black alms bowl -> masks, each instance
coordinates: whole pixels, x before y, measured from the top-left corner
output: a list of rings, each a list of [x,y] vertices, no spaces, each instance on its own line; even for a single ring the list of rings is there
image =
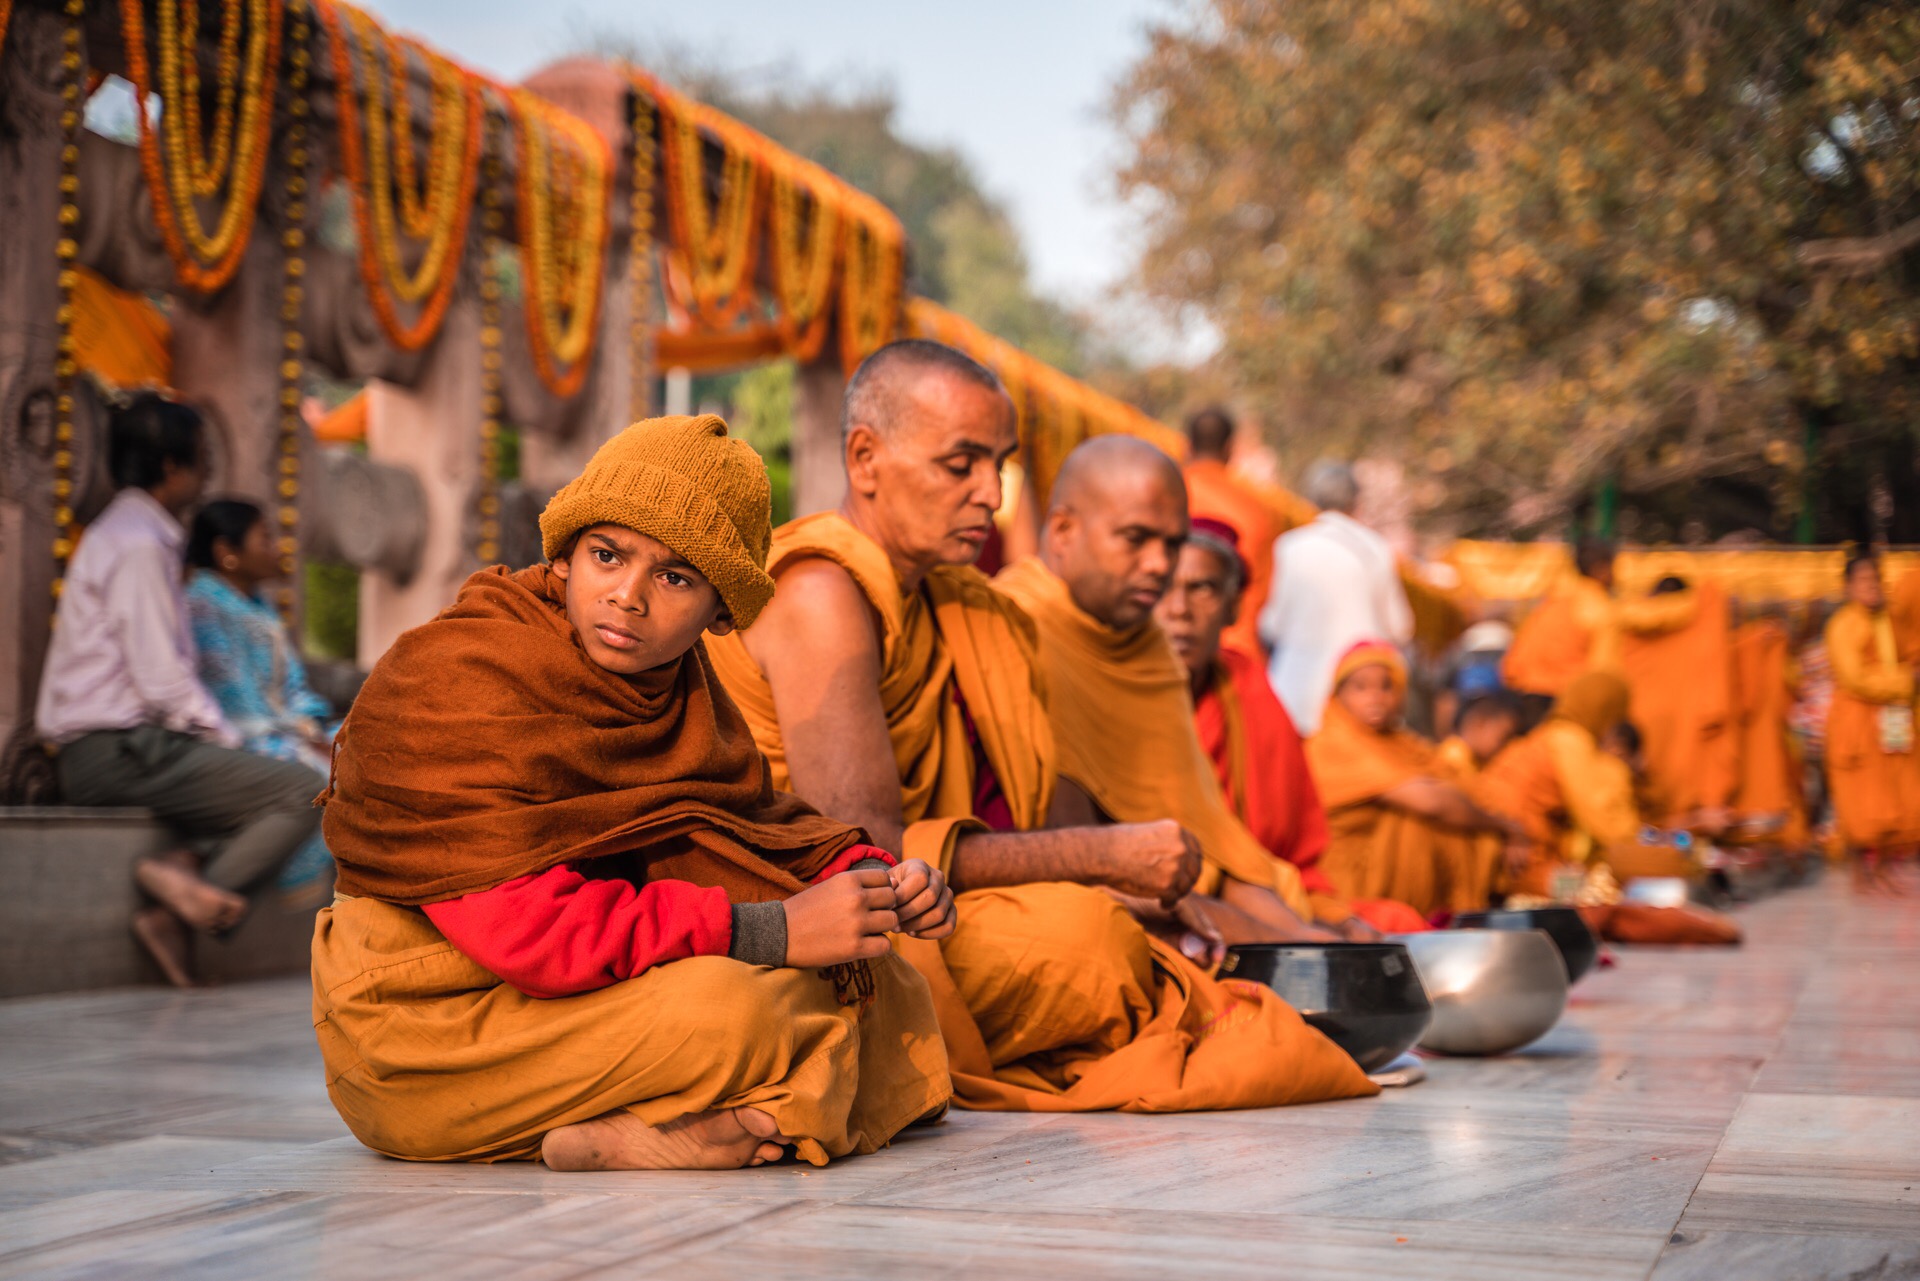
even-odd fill
[[[1247,944],[1230,947],[1221,975],[1268,985],[1309,1023],[1346,1051],[1364,1071],[1377,1071],[1411,1048],[1427,1030],[1433,1009],[1406,948],[1399,943],[1350,943]]]
[[[1576,908],[1555,906],[1529,909],[1499,910],[1461,913],[1452,918],[1451,927],[1472,929],[1541,930],[1547,934],[1560,952],[1570,983],[1576,982],[1591,970],[1598,957],[1599,944]]]

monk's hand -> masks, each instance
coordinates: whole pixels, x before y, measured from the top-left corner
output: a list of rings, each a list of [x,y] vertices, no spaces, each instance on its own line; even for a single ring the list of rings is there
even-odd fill
[[[1118,824],[1106,829],[1111,835],[1106,866],[1100,883],[1130,897],[1150,899],[1170,909],[1192,890],[1203,869],[1203,857],[1198,841],[1174,820],[1162,820],[1157,822]]]
[[[1206,909],[1206,900],[1199,896],[1187,895],[1172,906],[1171,914],[1179,929],[1177,935],[1170,940],[1190,960],[1207,969],[1217,966],[1225,959],[1227,946],[1222,930]]]
[[[804,969],[823,968],[860,959],[875,959],[889,952],[888,934],[901,928],[895,908],[896,896],[888,868],[849,870],[806,889],[784,901],[787,930],[787,966]]]
[[[921,859],[908,859],[891,868],[889,874],[896,898],[895,910],[900,922],[899,931],[920,939],[945,938],[953,932],[956,922],[954,895],[943,874]]]
[[[1336,930],[1345,941],[1359,943],[1380,942],[1384,937],[1381,932],[1364,919],[1356,915],[1348,918],[1337,925]]]

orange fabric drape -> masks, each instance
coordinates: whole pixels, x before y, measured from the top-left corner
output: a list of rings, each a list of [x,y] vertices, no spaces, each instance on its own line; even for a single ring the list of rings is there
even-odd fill
[[[75,364],[115,388],[166,388],[172,385],[171,325],[162,310],[142,295],[118,289],[90,269],[75,264],[72,327]]]
[[[1691,619],[1673,631],[1648,634],[1625,633],[1621,643],[1621,664],[1631,692],[1630,718],[1643,735],[1648,777],[1669,822],[1701,807],[1728,806],[1738,781],[1738,729],[1734,715],[1732,644],[1726,595],[1713,583],[1702,583],[1691,589],[1695,600]]]
[[[1739,778],[1731,803],[1736,813],[1745,816],[1782,815],[1787,822],[1767,839],[1791,846],[1803,845],[1807,834],[1801,762],[1787,721],[1794,699],[1788,637],[1783,627],[1773,620],[1751,620],[1737,629],[1734,636],[1735,712],[1738,729]]]
[[[335,409],[324,415],[314,426],[315,439],[324,443],[337,444],[355,443],[367,439],[370,398],[363,389]]]

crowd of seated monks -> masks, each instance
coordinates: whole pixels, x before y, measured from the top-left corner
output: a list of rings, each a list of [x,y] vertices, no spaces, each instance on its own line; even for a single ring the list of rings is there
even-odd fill
[[[1477,707],[1439,751],[1401,727],[1407,670],[1394,647],[1364,642],[1341,658],[1324,729],[1304,745],[1251,657],[1220,641],[1241,610],[1246,574],[1230,524],[1190,521],[1185,477],[1169,457],[1132,437],[1095,437],[1067,456],[1050,486],[1036,551],[988,579],[974,565],[1002,505],[1001,468],[1017,446],[1014,406],[992,373],[949,347],[911,340],[882,347],[850,379],[844,409],[845,501],[772,530],[765,466],[713,416],[648,419],[610,440],[541,515],[544,564],[476,573],[442,615],[403,636],[374,668],[339,735],[322,821],[340,876],[313,940],[314,1014],[331,1097],[356,1137],[377,1151],[413,1160],[542,1160],[555,1169],[725,1168],[868,1153],[949,1109],[1156,1112],[1276,1106],[1372,1095],[1378,1086],[1267,987],[1216,977],[1225,946],[1247,942],[1378,938],[1539,878],[1558,837],[1589,822],[1559,771],[1577,732],[1586,766],[1633,778],[1606,746],[1627,701],[1620,678],[1601,672],[1572,680],[1541,727],[1511,745],[1517,709]],[[1505,777],[1508,756],[1545,761]]]

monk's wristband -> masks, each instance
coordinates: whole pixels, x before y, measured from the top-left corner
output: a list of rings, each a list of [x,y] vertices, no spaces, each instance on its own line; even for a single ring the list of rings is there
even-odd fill
[[[732,904],[732,935],[727,954],[731,958],[756,966],[781,967],[786,963],[787,943],[786,916],[783,903],[775,902]]]

